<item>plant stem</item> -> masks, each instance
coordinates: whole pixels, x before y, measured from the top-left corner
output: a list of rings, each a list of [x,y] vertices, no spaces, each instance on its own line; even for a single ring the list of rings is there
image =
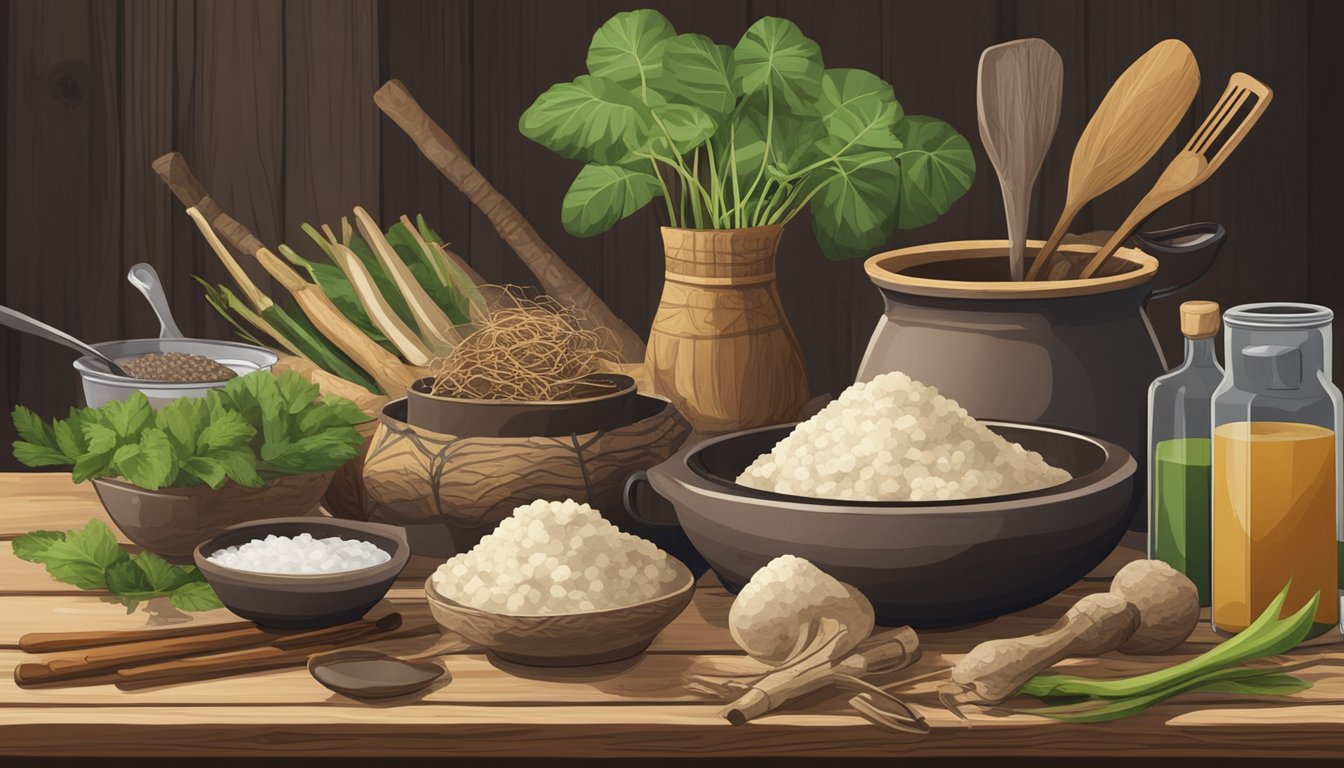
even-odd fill
[[[758,214],[754,225],[761,226],[769,224],[771,217],[783,200],[787,201],[793,194],[794,187],[781,182],[777,182],[777,187],[765,205],[758,209]]]
[[[701,210],[707,206],[695,204],[697,201],[693,199],[691,206],[692,215],[696,224],[696,228],[704,228],[704,224]],[[694,154],[692,162],[691,175],[699,183],[699,154],[698,149]]]
[[[738,173],[737,172],[735,135],[736,122],[730,123],[730,146],[729,169],[732,181],[734,206],[731,211],[725,210],[724,217],[726,223],[730,223],[734,226],[738,225],[735,218],[730,222],[730,217],[736,217],[741,198]]]
[[[718,167],[714,152],[712,137],[705,144],[707,159],[711,197],[710,204],[710,220],[716,229],[720,223],[720,212],[723,208],[722,184],[718,174]]]
[[[767,128],[761,163],[755,178],[747,191],[744,199],[738,201],[736,210],[740,227],[746,214],[745,207],[753,195],[764,174],[766,166],[769,162],[773,130],[773,89],[767,86]]]
[[[661,170],[657,161],[649,157],[653,172],[659,183],[668,211],[670,226],[675,227],[679,226],[677,212],[674,207],[669,189],[661,174]],[[684,186],[680,191],[684,203]]]

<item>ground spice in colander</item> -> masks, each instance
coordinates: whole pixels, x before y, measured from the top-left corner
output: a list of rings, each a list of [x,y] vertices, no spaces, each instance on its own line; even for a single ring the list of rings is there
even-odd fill
[[[136,378],[145,380],[175,382],[215,382],[233,378],[237,375],[234,371],[207,357],[201,355],[172,352],[165,353],[149,353],[120,363],[121,367],[129,374]]]

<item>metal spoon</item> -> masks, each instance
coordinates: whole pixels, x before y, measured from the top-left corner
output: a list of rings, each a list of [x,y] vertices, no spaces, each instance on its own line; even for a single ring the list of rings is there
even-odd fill
[[[62,331],[6,306],[0,305],[0,324],[65,346],[102,361],[112,374],[128,378],[134,378],[109,357],[90,345]]]
[[[137,263],[130,268],[126,279],[146,297],[161,325],[159,338],[168,339],[176,339],[185,338],[175,322],[160,279],[154,267],[147,263]]]

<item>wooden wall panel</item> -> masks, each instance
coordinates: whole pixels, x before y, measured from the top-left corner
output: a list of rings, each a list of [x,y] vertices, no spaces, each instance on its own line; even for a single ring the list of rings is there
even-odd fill
[[[290,0],[285,4],[284,77],[284,242],[311,258],[321,258],[320,248],[301,232],[302,223],[329,224],[338,232],[341,216],[350,216],[354,205],[361,205],[377,220],[380,216],[379,128],[381,116],[370,97],[380,84],[377,5],[374,0],[350,0],[334,3],[323,0]]]

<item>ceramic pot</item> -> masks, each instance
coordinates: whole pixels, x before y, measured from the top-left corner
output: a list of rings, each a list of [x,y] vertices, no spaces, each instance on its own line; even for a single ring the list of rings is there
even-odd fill
[[[637,396],[635,379],[622,374],[600,373],[587,377],[572,399],[542,402],[529,402],[456,398],[432,394],[433,377],[416,380],[407,390],[407,419],[410,424],[428,431],[462,437],[501,437],[564,436],[610,430],[629,425],[633,420]]]
[[[657,393],[669,398],[699,433],[718,433],[794,420],[810,395],[800,345],[783,312],[775,281],[775,254],[782,229],[781,225],[732,230],[662,229],[666,262],[665,285],[647,344],[646,364]]]

